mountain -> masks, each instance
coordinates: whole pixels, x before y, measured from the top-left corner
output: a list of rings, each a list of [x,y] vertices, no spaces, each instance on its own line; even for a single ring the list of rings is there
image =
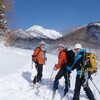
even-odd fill
[[[90,23],[87,25],[77,28],[76,29],[76,30],[72,31],[74,32],[71,32],[68,34],[62,37],[57,39],[56,41],[59,42],[61,42],[65,44],[65,43],[69,45],[74,45],[76,43],[81,43],[83,46],[84,47],[96,48],[100,48],[100,22],[93,22],[95,23]]]
[[[47,49],[50,51],[54,51],[52,50],[57,49],[57,45],[60,43],[62,43],[66,46],[64,47],[69,47],[73,48],[74,44],[79,43],[81,43],[83,47],[88,48],[88,47],[91,48],[95,48],[100,49],[100,22],[94,22],[90,23],[86,25],[76,28],[72,31],[69,32],[71,33],[66,32],[66,35],[62,36],[61,33],[57,32],[53,30],[47,29],[42,28],[44,27],[33,25],[35,26],[31,27],[28,29],[24,31],[25,30],[20,29],[12,31],[10,31],[4,36],[4,40],[7,42],[4,42],[8,45],[17,47],[29,49],[34,49],[38,44],[39,46],[40,41],[44,40],[46,43]]]
[[[9,31],[9,35],[12,34],[10,35],[15,36],[23,39],[24,38],[34,38],[41,39],[39,38],[44,39],[56,39],[62,37],[62,34],[54,30],[46,29],[40,26],[39,26],[33,25],[35,26],[28,28],[30,29],[25,30],[19,29],[11,31]]]
[[[62,35],[62,34],[54,30],[46,29],[40,26],[35,25],[26,30],[27,33],[31,35],[29,36],[32,36],[38,38],[43,38],[47,39],[48,38],[52,39],[56,39],[63,36]]]
[[[23,39],[23,38],[27,38],[31,37],[30,34],[29,34],[23,30],[21,29],[17,29],[19,30],[10,31],[9,34],[10,34]]]
[[[35,26],[28,28],[30,29],[25,30],[25,31],[21,29],[15,30],[14,30],[7,32],[4,36],[3,34],[4,38],[4,39],[6,42],[5,44],[8,46],[21,47],[19,48],[30,49],[34,49],[32,48],[36,47],[36,45],[39,45],[40,41],[44,40],[48,46],[49,47],[48,43],[49,44],[53,43],[56,39],[62,37],[62,34],[54,30],[46,29],[42,28],[44,27],[33,25]]]
[[[87,28],[87,32],[92,38],[95,43],[100,44],[100,22],[95,22],[97,23],[92,23],[88,24]]]

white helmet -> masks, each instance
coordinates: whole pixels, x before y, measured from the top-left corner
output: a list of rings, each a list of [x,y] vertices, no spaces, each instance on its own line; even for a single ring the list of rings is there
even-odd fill
[[[75,44],[74,49],[81,49],[82,48],[81,44]]]
[[[41,46],[42,44],[45,45],[45,43],[46,42],[42,41],[40,43]]]

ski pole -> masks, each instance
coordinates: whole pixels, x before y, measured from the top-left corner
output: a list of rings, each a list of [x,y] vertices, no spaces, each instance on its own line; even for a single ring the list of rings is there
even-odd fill
[[[31,63],[31,67],[33,70],[33,60]]]
[[[90,79],[93,84],[97,90],[100,95],[100,92],[96,85],[95,84],[92,79],[92,77],[90,77]]]
[[[52,78],[54,72],[54,68],[49,79],[48,85],[49,83],[50,85],[50,82]]]
[[[54,68],[53,69],[53,71],[52,72],[49,80],[53,79],[52,78],[52,76],[54,72]],[[55,66],[54,67],[55,67],[57,64],[55,64]]]
[[[54,71],[54,69],[53,69],[50,79],[51,81]]]

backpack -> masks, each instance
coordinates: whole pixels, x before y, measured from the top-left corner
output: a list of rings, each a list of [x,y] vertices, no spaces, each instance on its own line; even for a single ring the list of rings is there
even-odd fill
[[[86,71],[92,74],[96,72],[97,72],[96,59],[96,58],[95,54],[88,52],[86,53],[84,53],[83,57],[85,69],[88,70]]]
[[[73,62],[74,62],[75,54],[73,50],[68,50],[66,47],[64,50],[65,54],[66,52],[67,62],[67,66],[72,66]]]

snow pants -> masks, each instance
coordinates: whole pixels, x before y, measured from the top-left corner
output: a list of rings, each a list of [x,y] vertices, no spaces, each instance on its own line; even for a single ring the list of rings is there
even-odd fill
[[[38,83],[41,82],[43,69],[43,64],[36,64],[35,67],[37,71],[37,75],[34,77],[33,81],[34,85],[37,81]]]
[[[81,79],[79,74],[78,76],[77,74],[76,79],[75,88],[74,93],[73,100],[81,100],[79,98],[81,87],[82,85],[83,87],[83,88],[86,94],[89,99],[90,100],[95,100],[94,96],[88,84],[88,80],[87,82],[84,87],[84,85],[83,85],[85,81],[84,76],[81,76]]]
[[[68,92],[68,87],[70,87],[70,83],[69,76],[71,76],[67,74],[67,71],[64,64],[58,72],[56,76],[54,81],[53,88],[54,91],[58,89],[59,82],[59,78],[60,80],[64,75],[65,83],[65,87],[64,91],[67,92]]]

